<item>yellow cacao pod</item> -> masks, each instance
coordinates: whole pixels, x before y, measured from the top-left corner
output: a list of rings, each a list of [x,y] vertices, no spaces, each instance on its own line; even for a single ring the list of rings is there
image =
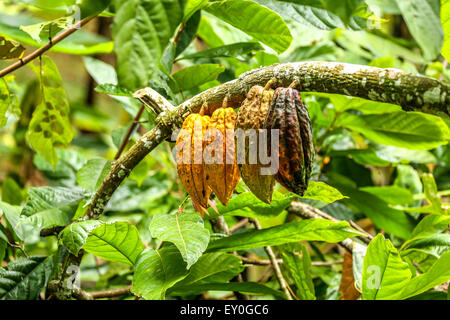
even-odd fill
[[[200,207],[207,208],[211,190],[208,186],[206,180],[206,175],[203,164],[203,152],[205,144],[203,137],[207,128],[210,117],[197,114],[191,114],[186,118],[178,135],[176,144],[177,158],[177,171],[180,178],[186,191],[190,196],[194,203],[194,205],[198,211],[202,212]]]
[[[265,175],[261,174],[261,169],[271,166],[262,164],[258,156],[260,145],[260,134],[266,134],[262,129],[271,104],[274,92],[272,89],[266,89],[260,86],[253,86],[249,91],[238,112],[236,124],[236,129],[240,129],[248,133],[248,129],[253,129],[256,136],[254,140],[250,139],[247,135],[243,146],[245,159],[243,164],[239,160],[239,167],[242,178],[245,183],[257,198],[266,203],[271,203],[275,180],[273,175]],[[254,160],[249,160],[254,156]]]
[[[206,181],[222,204],[227,205],[240,179],[240,175],[236,160],[235,144],[234,137],[234,130],[236,118],[236,112],[231,108],[219,108],[213,112],[208,125],[208,129],[205,138],[208,144],[205,150],[204,164],[206,175]]]

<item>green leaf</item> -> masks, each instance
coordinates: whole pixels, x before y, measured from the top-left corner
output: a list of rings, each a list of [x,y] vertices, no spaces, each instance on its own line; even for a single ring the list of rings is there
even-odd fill
[[[209,0],[187,0],[186,6],[184,10],[183,24],[184,23],[186,23],[191,17],[195,12],[201,9],[207,4]]]
[[[0,128],[6,125],[8,119],[6,115],[11,106],[12,101],[11,100],[10,94],[6,80],[3,77],[0,81]]]
[[[110,171],[111,167],[111,161],[101,158],[95,158],[88,160],[86,164],[77,172],[76,177],[77,184],[87,190],[94,191],[99,188],[104,179]]]
[[[85,199],[86,195],[83,190],[76,188],[54,187],[36,187],[28,189],[29,198],[21,213],[22,217],[18,225],[31,225],[37,230],[57,226],[63,226],[69,224],[77,209],[77,207],[81,200]]]
[[[128,89],[133,91],[146,86],[154,75],[163,52],[178,25],[182,21],[184,9],[184,2],[179,0],[113,0],[116,13],[112,30],[114,39],[115,49],[117,56],[117,72],[120,85]]]
[[[21,26],[20,29],[30,35],[32,39],[36,41],[37,43],[41,43],[41,37],[44,37],[48,39],[52,38],[61,31],[67,28],[75,23],[74,18],[72,17],[61,17],[61,18],[32,25],[25,26]]]
[[[242,216],[248,217],[269,216],[273,217],[278,215],[291,203],[294,198],[298,197],[297,195],[290,193],[286,195],[276,191],[274,191],[271,204],[267,204],[258,199],[252,192],[244,192],[230,199],[228,205],[224,206],[219,203],[215,205],[221,215]],[[213,208],[208,208],[209,215],[207,219],[218,217]]]
[[[163,241],[167,241],[176,245],[186,263],[188,269],[195,263],[206,249],[209,242],[209,231],[204,226],[203,220],[199,214],[195,213],[184,213],[182,214],[158,214],[153,217],[150,226],[150,231],[153,237]]]
[[[177,72],[172,75],[174,81],[170,81],[169,84],[173,91],[186,90],[192,89],[197,87],[200,85],[217,79],[218,75],[224,71],[225,71],[225,67],[218,64],[199,64],[184,68]]]
[[[168,291],[184,291],[177,288],[188,287],[195,284],[215,283],[219,283],[228,281],[244,270],[241,259],[232,254],[227,254],[219,252],[207,253],[201,256],[195,264],[191,268],[188,276],[179,282]]]
[[[256,2],[269,8],[276,12],[281,16],[299,23],[322,30],[328,30],[338,28],[348,28],[352,30],[360,30],[366,26],[368,22],[364,19],[359,17],[347,17],[348,25],[337,15],[323,8],[312,6],[306,1],[285,1],[263,0],[256,0]]]
[[[185,55],[176,59],[177,61],[185,59],[211,58],[224,57],[235,57],[249,53],[255,51],[260,51],[265,49],[258,43],[254,42],[243,42],[239,43],[236,43],[228,45],[217,47],[211,49],[205,50],[191,54]]]
[[[439,117],[418,112],[395,112],[395,113],[372,115],[359,115],[343,114],[338,120],[336,125],[347,128],[364,135],[369,139],[381,144],[391,145],[411,149],[428,150],[447,143],[449,135],[449,129],[443,120]]]
[[[437,193],[437,187],[436,183],[432,174],[429,173],[427,174],[422,175],[422,180],[424,189],[424,193],[426,198],[430,204],[428,207],[430,207],[430,211],[427,212],[431,213],[438,214],[443,214],[445,213],[443,209],[442,208],[442,204],[440,198]]]
[[[450,58],[450,0],[441,0],[440,18],[441,20],[442,26],[444,33],[444,39],[441,53],[449,62]]]
[[[30,66],[41,79],[42,94],[41,101],[34,112],[27,133],[27,138],[32,148],[36,151],[55,167],[58,160],[55,147],[60,145],[67,146],[71,141],[73,137],[73,133],[69,118],[70,108],[58,69],[52,60],[45,55],[42,59],[42,64],[29,64]]]
[[[46,285],[52,271],[53,264],[52,259],[45,256],[31,256],[27,259],[21,258],[17,260],[10,262],[8,266],[4,268],[0,268],[0,300],[37,300],[41,291]]]
[[[91,232],[102,224],[102,222],[97,220],[87,220],[85,221],[73,223],[63,229],[59,235],[59,240],[72,254],[77,255],[79,251],[84,245],[87,239]]]
[[[365,300],[394,300],[399,298],[404,287],[410,280],[412,275],[407,263],[403,262],[398,252],[389,240],[385,240],[383,236],[380,234],[372,240],[368,246],[366,254],[364,258],[364,265],[362,279],[362,298]]]
[[[123,262],[134,266],[139,255],[145,248],[140,238],[139,233],[136,227],[126,222],[116,222],[114,223],[105,223],[92,230],[82,248],[88,252],[105,260]],[[80,229],[81,233],[85,232]]]
[[[411,204],[413,201],[413,197],[410,191],[407,189],[396,186],[384,186],[380,187],[363,187],[359,189],[362,191],[367,192],[376,196],[380,198],[387,203],[393,205],[400,205]]]
[[[22,209],[22,207],[18,206],[13,206],[7,203],[0,201],[0,212],[6,220],[11,227],[14,232],[20,240],[24,240],[24,232],[23,228],[19,225],[20,218],[20,214]]]
[[[421,236],[426,236],[431,235],[446,229],[450,223],[450,215],[430,215],[423,218],[417,225],[414,229],[412,234],[414,237]]]
[[[125,88],[116,85],[110,84],[105,84],[107,83],[99,85],[95,88],[95,92],[102,93],[114,96],[119,96],[132,97],[133,92]]]
[[[290,45],[292,41],[292,36],[286,24],[278,14],[267,8],[249,0],[223,0],[208,3],[205,10],[226,22],[239,29],[270,47],[279,53],[284,52]]]
[[[421,249],[419,248],[438,247],[446,247],[450,248],[450,234],[433,234],[435,235],[426,236],[422,236],[416,237],[408,241],[402,248],[408,249],[412,248],[416,248]]]
[[[380,198],[369,193],[341,185],[339,187],[341,192],[349,197],[349,199],[342,200],[347,204],[348,203],[358,208],[363,213],[372,220],[377,227],[386,231],[403,239],[409,239],[414,225],[410,218],[403,212],[390,207]]]
[[[232,282],[230,283],[216,283],[200,284],[196,284],[186,287],[178,288],[178,292],[172,294],[184,295],[189,294],[200,294],[206,291],[227,291],[240,292],[245,294],[256,295],[271,295],[278,299],[286,299],[285,295],[281,292],[273,289],[265,285],[254,282],[244,282],[240,283],[236,282]]]
[[[397,0],[397,4],[412,36],[417,42],[424,53],[425,58],[429,61],[433,60],[440,54],[443,41],[443,32],[441,23],[439,10],[440,6],[439,0],[417,0],[413,1],[407,0]]]
[[[88,72],[99,85],[108,84],[117,85],[118,81],[116,72],[113,66],[100,60],[92,58],[93,57],[84,56],[83,61]]]
[[[327,184],[323,182],[310,181],[307,189],[304,194],[302,198],[317,200],[321,201],[325,203],[332,203],[341,199],[348,198],[342,195],[338,190]]]
[[[314,285],[312,280],[311,267],[311,260],[307,249],[304,245],[297,243],[291,243],[278,247],[283,261],[283,267],[294,281],[297,288],[296,295],[300,300],[316,300]]]
[[[292,222],[277,226],[259,230],[254,230],[236,234],[211,242],[206,252],[217,251],[231,251],[262,247],[270,245],[278,245],[301,241],[324,241],[332,243],[338,242],[356,236],[364,236],[363,234],[351,228],[348,223],[344,221],[337,223],[323,219],[315,219],[311,220],[305,220],[298,222]]]
[[[14,179],[7,177],[3,182],[2,186],[1,199],[6,202],[13,205],[20,205],[22,202],[23,198],[21,189]]]
[[[147,249],[141,253],[137,260],[133,280],[133,285],[131,292],[138,296],[142,297],[148,300],[164,300],[167,289],[168,289],[187,276],[188,272],[186,265],[180,253],[176,247],[172,245],[166,245],[161,249],[157,250],[151,249]]]
[[[0,36],[0,60],[18,59],[22,58],[25,48],[19,43],[13,40],[9,40],[2,36]]]
[[[428,290],[449,280],[450,280],[450,252],[448,251],[443,254],[440,259],[436,261],[430,269],[425,273],[412,279],[404,288],[401,293],[400,298],[405,299],[424,292]]]

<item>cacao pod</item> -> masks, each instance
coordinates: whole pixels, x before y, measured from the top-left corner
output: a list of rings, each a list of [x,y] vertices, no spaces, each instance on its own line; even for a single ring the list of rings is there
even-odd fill
[[[213,112],[207,127],[208,128],[205,140],[209,143],[205,150],[205,164],[206,180],[208,184],[222,204],[226,206],[233,193],[240,179],[240,173],[237,164],[236,159],[234,135],[234,130],[236,118],[236,114],[233,108],[219,108]]]
[[[206,175],[203,164],[203,152],[205,144],[203,138],[206,131],[209,120],[209,116],[204,116],[197,114],[191,114],[186,118],[178,135],[176,144],[177,156],[177,171],[180,178],[186,191],[190,196],[197,211],[207,211],[201,209],[207,207],[211,191],[206,181]]]
[[[261,174],[261,169],[268,166],[262,164],[258,156],[258,149],[261,145],[260,140],[260,134],[266,134],[266,131],[262,131],[263,126],[270,107],[274,92],[272,89],[266,89],[260,86],[253,86],[249,91],[238,112],[236,125],[236,129],[241,129],[247,133],[249,129],[253,129],[257,137],[253,140],[246,136],[243,147],[244,164],[239,161],[239,167],[242,178],[245,183],[253,193],[257,197],[264,202],[271,203],[275,180],[273,175],[265,175]],[[254,160],[250,161],[251,154],[255,157]]]
[[[300,94],[296,89],[290,88],[276,88],[271,106],[264,125],[265,129],[279,129],[279,168],[274,177],[278,182],[289,190],[302,196],[304,192],[307,188],[312,169],[314,154],[314,149],[312,139],[312,131],[308,112],[301,99]]]

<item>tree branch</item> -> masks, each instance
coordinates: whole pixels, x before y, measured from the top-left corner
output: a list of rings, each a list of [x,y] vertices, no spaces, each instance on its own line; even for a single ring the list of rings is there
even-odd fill
[[[264,249],[269,257],[271,264],[281,288],[285,294],[288,300],[292,300],[292,297],[290,292],[288,288],[288,284],[284,278],[282,273],[275,255],[271,247],[272,246],[265,246]],[[261,226],[256,218],[252,218],[251,220],[255,226],[256,229],[260,230]]]
[[[7,67],[0,71],[0,78],[1,78],[10,73],[25,65],[43,54],[50,49],[55,45],[70,35],[78,30],[98,15],[93,15],[95,16],[88,17],[78,22],[71,28],[67,29],[52,39],[44,45],[25,57]]]

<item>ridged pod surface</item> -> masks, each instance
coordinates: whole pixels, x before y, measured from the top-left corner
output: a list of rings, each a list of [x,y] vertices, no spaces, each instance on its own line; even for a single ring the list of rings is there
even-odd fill
[[[211,191],[206,181],[206,174],[204,170],[203,159],[203,152],[205,144],[203,137],[207,129],[209,120],[209,116],[204,116],[197,114],[190,114],[185,120],[176,141],[177,151],[177,171],[180,178],[186,191],[190,196],[194,203],[194,205],[198,211],[202,212],[198,206],[205,208],[208,206],[208,201]]]
[[[210,161],[205,158],[205,163],[206,181],[222,204],[227,205],[240,179],[240,173],[237,164],[236,159],[234,135],[234,130],[236,118],[236,112],[231,108],[219,108],[213,112],[209,122],[207,133],[205,139],[208,145],[205,154],[207,155],[211,154]],[[216,154],[216,152],[220,150],[222,154]],[[210,146],[211,153],[208,152]]]
[[[271,203],[275,180],[273,175],[261,175],[261,169],[271,165],[262,165],[258,156],[255,162],[250,162],[250,153],[253,152],[257,157],[260,144],[259,136],[259,131],[263,128],[272,100],[274,92],[272,89],[265,89],[260,86],[253,86],[249,91],[238,112],[236,127],[246,131],[254,128],[257,136],[255,140],[256,146],[254,146],[250,138],[245,139],[244,149],[245,163],[239,163],[239,167],[241,174],[243,180],[252,192],[257,197],[262,201],[267,203]]]
[[[296,89],[290,88],[276,88],[271,106],[264,125],[265,129],[279,129],[279,168],[275,178],[278,182],[289,190],[302,196],[304,192],[307,188],[309,179],[311,175],[314,152],[310,120],[308,112],[301,99],[300,94]]]

